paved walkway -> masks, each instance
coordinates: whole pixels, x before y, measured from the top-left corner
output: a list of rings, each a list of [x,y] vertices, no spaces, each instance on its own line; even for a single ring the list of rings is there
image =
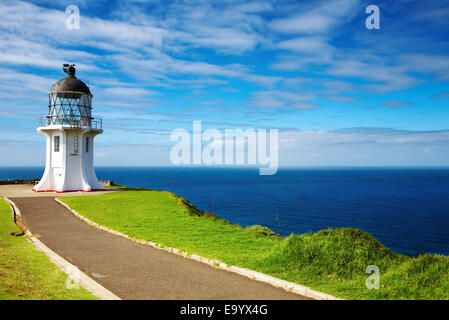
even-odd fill
[[[23,197],[11,198],[21,211],[23,223],[33,234],[39,234],[40,241],[102,285],[123,299],[306,299],[300,296],[258,281],[252,280],[234,273],[218,270],[196,261],[191,260],[122,238],[97,229],[80,220],[72,214],[63,206],[55,201],[53,197]]]
[[[25,184],[15,184],[13,185],[0,185],[0,196],[5,197],[11,198],[16,197],[47,197],[51,196],[55,197],[72,196],[77,196],[96,195],[104,193],[107,193],[119,191],[118,189],[106,189],[103,191],[81,192],[83,191],[75,192],[60,193],[52,192],[36,192],[32,191],[33,186]]]

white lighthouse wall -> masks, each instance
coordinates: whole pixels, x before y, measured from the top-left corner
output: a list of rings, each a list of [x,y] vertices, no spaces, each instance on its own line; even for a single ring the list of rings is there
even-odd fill
[[[45,170],[43,176],[39,182],[33,189],[35,191],[45,190],[49,190],[52,186],[53,176],[53,172],[51,164],[51,133],[43,132],[45,134],[46,138],[46,163]]]
[[[81,132],[76,133],[76,131],[72,130],[65,130],[65,152],[64,181],[62,187],[62,191],[68,191],[81,190],[90,191],[88,184],[86,184],[83,177],[82,166],[82,145],[79,140],[83,137]],[[75,148],[75,139],[78,139],[78,152],[74,154]]]
[[[93,165],[94,137],[102,131],[80,130],[77,131],[69,129],[49,129],[39,128],[38,132],[45,134],[47,143],[46,156],[46,166],[44,174],[41,180],[33,189],[35,191],[55,191],[59,192],[70,191],[90,191],[94,189],[105,189],[99,182],[95,174]],[[59,136],[60,141],[59,150],[55,152],[55,136]],[[75,139],[76,133],[78,136],[78,151],[75,155]],[[86,137],[89,137],[89,149],[86,153]]]
[[[94,161],[93,157],[94,153],[94,139],[97,133],[89,132],[83,136],[83,142],[82,140],[83,148],[84,152],[83,153],[84,175],[85,179],[93,190],[98,189],[104,189],[103,185],[99,182],[96,176],[94,168]],[[86,138],[90,138],[88,143],[89,145],[87,149],[87,142]]]

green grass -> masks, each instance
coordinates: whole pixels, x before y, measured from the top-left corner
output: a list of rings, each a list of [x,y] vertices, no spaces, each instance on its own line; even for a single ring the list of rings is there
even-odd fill
[[[0,300],[5,300],[36,299],[40,300],[55,299],[61,300],[72,299],[98,299],[81,287],[78,289],[66,289],[66,283],[67,275],[58,269],[49,259],[45,254],[38,250],[24,236],[16,237],[10,235],[10,232],[22,233],[19,228],[14,224],[10,206],[5,200],[0,199]]]
[[[197,209],[187,201],[169,192],[125,189],[126,190],[102,195],[85,197],[65,197],[60,199],[82,215],[104,226],[119,231],[135,238],[162,244],[206,257],[220,260],[226,263],[259,271],[346,299],[449,299],[449,257],[425,254],[416,258],[400,255],[392,252],[370,235],[360,230],[347,228],[323,230],[314,234],[292,235],[284,239],[262,225],[244,228]],[[368,276],[365,272],[367,265],[377,265],[380,270],[380,290],[367,290],[365,283]]]

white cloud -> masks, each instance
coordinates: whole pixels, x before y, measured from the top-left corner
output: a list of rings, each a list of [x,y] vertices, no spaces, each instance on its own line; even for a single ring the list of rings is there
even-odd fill
[[[261,91],[253,92],[249,104],[250,108],[271,108],[290,107],[290,108],[306,110],[313,109],[320,107],[320,105],[307,101],[316,98],[310,94],[301,94],[293,92],[288,91],[272,90],[267,90],[265,91]]]
[[[133,63],[133,68],[151,70],[163,77],[165,72],[198,75],[216,75],[226,77],[239,77],[254,82],[264,83],[276,81],[276,79],[259,75],[246,74],[222,66],[200,61],[191,61],[173,58],[163,52],[164,48],[172,49],[174,45],[184,50],[194,47],[200,47],[216,49],[222,52],[237,53],[253,49],[263,38],[251,28],[251,21],[262,21],[252,13],[267,10],[271,7],[258,3],[244,5],[233,11],[229,9],[223,14],[220,9],[207,6],[194,10],[189,6],[174,5],[179,11],[168,9],[170,22],[165,24],[163,20],[141,19],[143,23],[135,24],[118,20],[105,20],[81,15],[81,25],[79,30],[69,30],[65,28],[65,12],[43,8],[19,1],[0,4],[0,31],[2,35],[0,42],[5,52],[0,57],[0,61],[9,65],[30,65],[47,68],[70,61],[76,61],[79,67],[85,71],[94,70],[101,70],[93,65],[101,66],[111,59],[121,62],[109,54],[127,54],[120,66],[126,72],[129,68],[128,62]],[[77,48],[77,43],[108,51],[108,55],[99,56],[75,49],[61,49],[61,46]],[[184,21],[181,17],[186,17],[191,20]],[[235,23],[240,19],[240,23]]]
[[[431,79],[446,81],[449,73],[449,59],[444,53],[444,48],[426,48],[426,52],[441,52],[412,54],[419,39],[411,35],[401,43],[392,34],[380,38],[372,33],[368,36],[355,28],[343,30],[343,26],[361,12],[358,0],[322,1],[318,2],[212,1],[191,0],[187,1],[155,1],[149,4],[143,1],[124,1],[101,14],[101,18],[93,17],[95,10],[89,11],[83,9],[106,5],[102,3],[86,4],[81,7],[81,30],[66,30],[63,4],[51,4],[61,10],[48,9],[20,1],[1,1],[0,6],[0,112],[6,123],[11,118],[21,118],[23,127],[34,125],[35,114],[45,112],[48,88],[62,75],[55,72],[63,62],[77,63],[79,76],[91,80],[94,96],[95,112],[107,119],[104,124],[113,134],[101,138],[111,144],[135,140],[143,144],[154,136],[159,138],[170,125],[189,124],[192,113],[207,112],[210,125],[226,125],[239,121],[238,115],[249,116],[250,112],[244,112],[243,106],[250,107],[258,123],[283,121],[282,114],[305,115],[312,124],[321,119],[312,119],[315,112],[297,112],[320,107],[316,101],[334,100],[341,104],[357,100],[360,93],[368,100],[375,94],[410,88]],[[420,153],[428,144],[444,143],[447,133],[411,132],[354,129],[334,131],[286,132],[282,136],[294,144],[311,147],[310,154],[318,155],[327,153],[317,149],[344,144],[420,144]],[[390,108],[405,105],[406,98],[398,96],[393,99],[386,95],[378,99]],[[226,91],[236,109],[220,109],[217,95]],[[333,114],[324,107],[315,113],[331,118]],[[199,105],[213,103],[211,107],[198,109],[194,103],[196,98]],[[173,113],[156,112],[174,107]],[[145,127],[145,122],[151,123],[151,128]],[[215,88],[223,84],[228,88]],[[389,33],[386,27],[381,34]],[[440,26],[444,24],[439,14]]]
[[[319,131],[297,131],[295,130],[280,132],[279,136],[281,141],[285,141],[287,145],[294,147],[303,144],[315,144],[320,145],[350,143],[369,143],[392,144],[415,143],[419,144],[423,143],[430,144],[442,144],[449,145],[449,131],[445,130],[441,131],[421,131],[401,130],[386,128],[351,128],[332,131],[321,130]]]
[[[292,18],[276,20],[270,23],[271,28],[277,31],[285,33],[317,33],[324,32],[328,30],[333,21],[330,16],[325,15],[315,12],[311,13],[301,14]]]
[[[384,92],[409,88],[418,84],[419,80],[409,75],[404,67],[398,66],[392,66],[388,65],[383,61],[377,59],[369,62],[357,60],[351,60],[344,59],[333,62],[326,71],[326,73],[334,76],[346,78],[356,78],[368,80],[372,83],[364,84],[365,89],[369,89],[375,92]]]
[[[306,11],[301,12],[288,18],[281,18],[273,21],[268,25],[274,30],[283,33],[293,33],[291,34],[302,33],[309,34],[324,33],[328,32],[335,25],[345,22],[356,13],[358,1],[352,0],[338,0],[336,1],[330,1],[322,2],[314,8]]]
[[[397,108],[405,106],[409,106],[414,105],[414,103],[406,101],[394,100],[389,100],[384,102],[383,101],[382,105],[391,108]]]
[[[418,54],[403,54],[398,57],[403,67],[409,70],[426,74],[432,74],[437,76],[441,80],[449,80],[449,56],[445,55]]]
[[[317,37],[301,37],[297,38],[283,41],[276,43],[276,47],[280,49],[285,49],[290,50],[295,52],[312,53],[315,55],[318,54],[323,54],[323,51],[330,51],[334,49],[326,43],[328,42],[325,39]]]
[[[441,92],[432,96],[433,99],[440,99],[449,98],[449,92]]]
[[[105,95],[113,95],[126,96],[130,96],[135,98],[141,96],[152,96],[157,94],[157,92],[141,88],[118,87],[117,87],[111,87],[103,89],[102,90],[102,94]]]
[[[34,41],[3,33],[0,33],[0,46],[2,49],[2,53],[0,56],[0,62],[6,65],[23,65],[40,67],[45,68],[54,68],[55,66],[59,66],[68,61],[79,60],[88,61],[88,63],[79,63],[76,65],[86,71],[99,69],[89,62],[91,62],[100,58],[93,54],[78,50],[63,49],[52,47],[51,44],[47,44]]]
[[[2,103],[0,101],[0,110],[11,110],[12,107],[15,113],[22,114],[26,114],[31,110],[29,109],[35,110],[33,107],[49,100],[46,95],[51,86],[56,80],[46,77],[26,73],[18,72],[10,68],[0,68],[0,99],[6,102]],[[26,99],[33,101],[33,103],[21,102]],[[22,108],[25,103],[26,109]]]
[[[266,76],[248,73],[235,68],[235,65],[223,66],[200,61],[192,61],[176,59],[168,55],[158,52],[150,59],[137,55],[128,56],[126,55],[118,55],[111,58],[126,72],[131,74],[136,77],[144,79],[148,77],[153,77],[158,78],[162,76],[192,75],[198,76],[209,77],[213,76],[217,77],[236,78],[260,84],[266,86],[271,86],[282,78],[271,76]]]

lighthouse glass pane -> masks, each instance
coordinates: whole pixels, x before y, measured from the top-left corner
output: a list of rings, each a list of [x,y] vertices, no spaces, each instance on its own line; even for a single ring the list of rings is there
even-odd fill
[[[59,152],[60,146],[60,136],[54,136],[54,152]]]
[[[78,105],[81,123],[82,126],[90,126],[91,122],[91,97],[87,95],[82,95],[79,100]]]
[[[48,124],[59,124],[79,127],[80,126],[91,126],[91,96],[83,94],[70,92],[54,92],[49,94],[49,107]]]

